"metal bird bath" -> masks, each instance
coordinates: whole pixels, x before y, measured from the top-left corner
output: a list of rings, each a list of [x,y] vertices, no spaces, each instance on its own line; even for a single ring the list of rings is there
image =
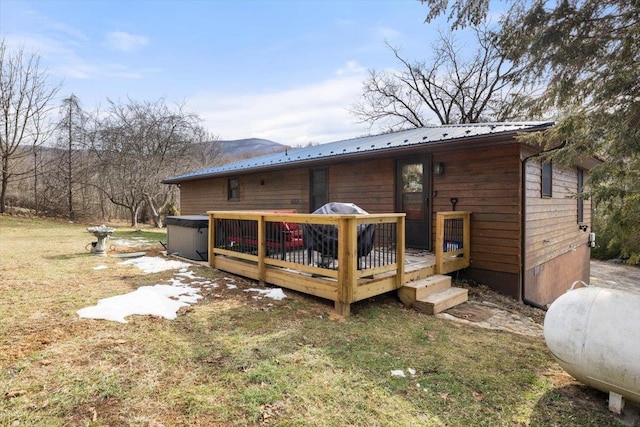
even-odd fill
[[[92,234],[97,238],[97,242],[92,242],[91,252],[92,254],[106,256],[106,242],[111,234],[115,231],[115,229],[104,225],[99,226],[87,228],[87,231]]]

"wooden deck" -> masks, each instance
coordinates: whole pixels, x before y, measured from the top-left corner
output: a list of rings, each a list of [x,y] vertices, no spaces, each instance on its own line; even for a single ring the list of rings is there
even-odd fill
[[[314,295],[334,301],[337,312],[348,317],[351,303],[401,288],[405,283],[457,270],[469,266],[469,212],[438,212],[436,244],[436,251],[432,254],[422,251],[406,250],[404,243],[404,214],[352,215],[319,215],[264,212],[213,212],[209,214],[209,263],[211,267],[259,281]]]

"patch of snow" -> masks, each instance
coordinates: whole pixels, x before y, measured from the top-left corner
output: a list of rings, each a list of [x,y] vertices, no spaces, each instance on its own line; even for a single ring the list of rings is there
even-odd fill
[[[119,246],[130,247],[138,247],[150,242],[144,240],[143,242],[142,240],[132,241],[128,239],[124,239],[118,238],[120,239],[111,239],[110,241],[111,243]]]
[[[197,277],[195,276],[193,272],[189,271],[185,271],[181,270],[180,272],[176,273],[176,275],[180,276],[193,280],[194,280],[200,277]]]
[[[103,270],[109,268],[105,265],[99,265],[92,268],[94,270]]]
[[[276,300],[281,300],[287,298],[282,289],[281,288],[265,289],[250,288],[244,292],[258,292],[262,296]],[[258,297],[253,297],[256,298]]]
[[[194,303],[202,297],[198,294],[199,289],[187,286],[156,285],[152,286],[143,286],[132,292],[99,300],[97,305],[84,308],[76,312],[82,318],[109,320],[127,324],[126,317],[134,314],[143,315],[156,315],[171,320],[175,319],[180,308]]]
[[[392,376],[397,377],[402,377],[402,378],[406,377],[406,376],[403,370],[392,370],[391,373]]]
[[[146,274],[155,273],[170,270],[185,269],[191,266],[191,264],[185,262],[174,260],[168,260],[163,258],[143,256],[144,257],[129,259],[118,264],[123,265],[133,265],[139,268]]]
[[[412,376],[415,376],[416,374],[416,370],[411,368],[407,368],[408,373]]]
[[[236,289],[237,287],[237,285],[231,284],[227,284],[227,289],[232,290],[232,289]]]

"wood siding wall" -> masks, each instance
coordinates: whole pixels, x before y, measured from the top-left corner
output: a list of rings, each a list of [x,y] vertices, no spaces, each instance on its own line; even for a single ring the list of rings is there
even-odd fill
[[[199,214],[211,210],[293,209],[300,213],[309,213],[309,190],[310,180],[309,169],[303,168],[275,172],[238,176],[240,187],[240,200],[227,201],[227,178],[223,178],[186,182],[181,184],[181,214],[186,215]],[[328,174],[328,200],[334,202],[345,202],[354,203],[371,213],[394,213],[395,160],[391,159],[376,160],[342,163],[327,166]]]
[[[525,240],[527,249],[525,263],[527,269],[540,265],[570,250],[574,250],[579,245],[587,244],[588,238],[588,233],[581,231],[578,226],[584,224],[590,227],[591,223],[591,200],[584,200],[584,222],[578,223],[578,212],[576,196],[577,192],[577,168],[562,168],[554,164],[552,182],[552,197],[541,197],[541,169],[540,162],[536,160],[530,160],[527,164],[526,199],[527,203]]]
[[[548,304],[564,292],[577,280],[588,280],[589,264],[588,235],[591,230],[591,200],[583,200],[584,216],[582,223],[578,221],[577,180],[577,167],[567,168],[553,164],[552,183],[552,197],[541,197],[541,162],[535,158],[528,161],[526,167],[526,188],[525,243],[526,247],[525,270],[527,297],[540,304]],[[580,230],[579,225],[587,225],[587,231]],[[549,269],[558,270],[557,274],[549,274]],[[584,171],[585,181],[588,173]]]
[[[182,215],[202,214],[210,210],[248,210],[271,209],[292,209],[302,213],[307,213],[309,201],[309,173],[307,169],[294,169],[290,170],[248,175],[238,175],[240,190],[240,200],[227,201],[227,178],[207,179],[182,183],[180,190],[181,195],[180,206]]]
[[[395,213],[395,159],[381,159],[362,162],[355,162],[343,163],[329,167],[328,171],[329,189],[329,201],[354,203],[363,209],[371,213]]]
[[[518,282],[519,284],[521,251],[520,240],[521,219],[520,214],[520,150],[517,144],[458,151],[434,153],[433,162],[444,162],[444,175],[433,177],[433,202],[434,212],[452,210],[451,198],[457,198],[456,210],[471,211],[471,266],[468,277],[485,282],[501,292],[515,297],[519,297]]]

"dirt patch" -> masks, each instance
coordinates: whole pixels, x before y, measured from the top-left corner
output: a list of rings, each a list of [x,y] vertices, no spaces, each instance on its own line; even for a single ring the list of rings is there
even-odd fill
[[[99,423],[103,425],[122,425],[124,420],[119,415],[120,402],[116,399],[106,398],[99,398],[93,402],[83,404],[73,409],[71,414],[67,419],[68,421],[66,425],[71,426],[82,426],[94,423]]]
[[[472,322],[480,322],[485,321],[490,318],[494,315],[493,311],[488,307],[483,306],[479,305],[467,304],[462,304],[447,310],[447,313],[458,318],[464,319],[468,320]]]
[[[64,330],[61,326],[49,329],[36,331],[26,334],[22,333],[15,336],[7,335],[6,346],[0,346],[0,351],[5,356],[0,359],[4,362],[10,362],[27,356],[35,352],[41,351],[53,343],[59,341],[63,340],[74,334],[73,328],[68,325],[64,325]],[[22,331],[28,330],[33,325],[26,325]]]
[[[542,310],[525,304],[510,297],[499,294],[486,286],[471,282],[461,281],[454,285],[468,289],[469,295],[469,301],[472,301],[488,305],[492,305],[512,313],[516,313],[524,317],[529,319],[538,324],[543,324],[546,312]]]

